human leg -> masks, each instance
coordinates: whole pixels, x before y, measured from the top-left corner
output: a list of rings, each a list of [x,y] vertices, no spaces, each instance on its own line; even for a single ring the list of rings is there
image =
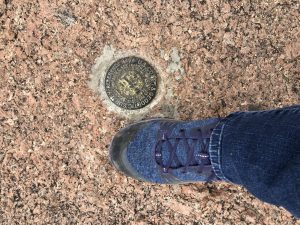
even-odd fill
[[[300,164],[300,106],[294,106],[281,109],[264,111],[244,112],[236,112],[221,120],[217,118],[213,119],[184,122],[172,120],[158,119],[144,121],[128,126],[117,134],[112,143],[110,153],[111,160],[116,167],[127,175],[143,181],[173,184],[206,181],[216,181],[220,179],[244,186],[255,196],[266,202],[285,207],[295,216],[299,217]]]
[[[244,186],[248,191],[263,201],[279,206],[282,206],[289,210],[294,216],[300,217],[300,105],[286,108],[273,110],[252,112],[236,112],[223,119],[217,126],[212,133],[210,145],[210,150],[212,165],[217,176],[224,180]]]

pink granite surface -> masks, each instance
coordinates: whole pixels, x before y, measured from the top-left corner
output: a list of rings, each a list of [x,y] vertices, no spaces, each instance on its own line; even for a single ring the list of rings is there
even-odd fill
[[[161,75],[170,89],[168,100],[163,100],[145,116],[159,114],[184,119],[195,119],[227,114],[235,110],[265,109],[298,103],[300,99],[300,5],[298,0],[237,1],[211,0],[157,0],[153,1],[137,0],[54,0],[1,0],[0,5],[0,224],[206,224],[278,224],[283,225],[300,224],[286,210],[260,202],[242,188],[231,184],[198,184],[178,186],[162,186],[141,183],[120,175],[108,162],[108,146],[114,133],[129,121],[113,112],[107,110],[100,97],[91,90],[87,84],[95,59],[100,56],[105,46],[111,45],[119,51],[134,51],[150,59],[163,71]],[[170,56],[174,48],[178,49],[181,65],[185,72],[166,72],[171,60]]]

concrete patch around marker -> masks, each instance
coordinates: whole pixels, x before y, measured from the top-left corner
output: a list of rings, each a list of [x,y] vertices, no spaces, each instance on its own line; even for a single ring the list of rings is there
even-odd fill
[[[171,59],[167,68],[167,73],[174,73],[178,71],[179,71],[182,76],[185,72],[184,68],[182,67],[180,55],[178,49],[175,47],[173,47],[171,51],[170,57]],[[170,59],[168,58],[167,58],[168,60]]]
[[[150,58],[142,55],[137,52],[131,51],[120,51],[116,50],[112,45],[105,46],[101,55],[96,59],[90,75],[90,79],[88,83],[89,87],[95,92],[100,95],[103,102],[106,106],[108,110],[116,113],[123,117],[127,118],[131,120],[138,120],[142,118],[146,114],[156,105],[161,101],[162,97],[166,94],[164,82],[161,75],[162,74],[162,70],[156,66]],[[148,105],[143,108],[134,110],[127,110],[119,107],[112,102],[107,95],[105,88],[105,77],[107,72],[111,65],[119,59],[125,57],[129,56],[136,56],[144,59],[148,62],[154,67],[157,72],[158,82],[156,95],[154,99]]]

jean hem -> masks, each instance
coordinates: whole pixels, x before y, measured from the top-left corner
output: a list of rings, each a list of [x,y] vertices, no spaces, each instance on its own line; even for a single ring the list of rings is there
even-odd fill
[[[224,174],[222,170],[221,158],[222,144],[223,133],[226,123],[233,115],[234,114],[230,114],[230,115],[222,119],[221,120],[218,124],[213,130],[211,136],[209,146],[209,153],[212,166],[213,169],[217,177],[218,177],[222,180],[232,183]]]

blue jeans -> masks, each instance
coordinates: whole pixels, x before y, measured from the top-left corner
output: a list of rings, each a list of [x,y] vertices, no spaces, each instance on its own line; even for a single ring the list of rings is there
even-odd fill
[[[266,111],[238,112],[234,113],[223,119],[213,131],[210,144],[210,154],[214,170],[217,176],[225,180],[245,187],[248,191],[261,200],[275,205],[284,207],[296,217],[300,218],[300,106],[294,106],[280,109]]]

